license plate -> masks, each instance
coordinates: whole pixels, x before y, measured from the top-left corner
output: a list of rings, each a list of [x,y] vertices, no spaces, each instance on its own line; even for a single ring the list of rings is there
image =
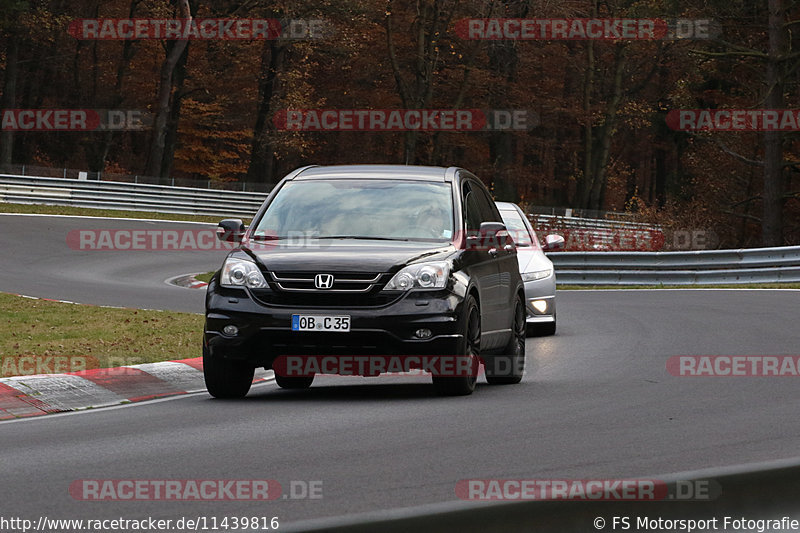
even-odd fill
[[[300,315],[296,314],[292,316],[291,330],[296,331],[312,331],[335,332],[350,332],[350,316],[311,315]]]

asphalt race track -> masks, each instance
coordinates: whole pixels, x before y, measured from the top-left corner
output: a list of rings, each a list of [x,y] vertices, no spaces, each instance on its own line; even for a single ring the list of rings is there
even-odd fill
[[[117,408],[0,423],[0,473],[4,514],[30,518],[98,518],[278,516],[282,525],[306,519],[456,500],[455,482],[469,478],[564,478],[573,479],[641,477],[712,467],[793,457],[800,449],[800,391],[792,378],[675,377],[668,374],[664,364],[673,355],[795,355],[800,347],[797,313],[800,291],[563,291],[559,292],[559,331],[555,337],[529,339],[527,375],[521,385],[490,388],[482,378],[472,397],[436,398],[428,381],[415,378],[319,378],[309,391],[283,391],[272,382],[254,387],[244,401],[219,401],[202,394]],[[91,303],[202,311],[202,292],[166,287],[162,281],[171,275],[215,269],[223,252],[77,252],[63,245],[66,232],[75,227],[139,227],[142,222],[35,217],[1,217],[0,247],[14,252],[0,256],[0,290]],[[287,488],[291,481],[322,481],[322,498],[264,502],[89,502],[73,500],[67,488],[79,479],[275,479]]]
[[[30,216],[15,215],[0,215],[0,248],[3,252],[0,258],[0,291],[93,304],[194,312],[203,312],[203,292],[164,284],[165,279],[182,274],[213,271],[219,268],[226,253],[223,249],[214,250],[192,249],[145,250],[75,249],[81,245],[70,247],[67,238],[71,231],[136,230],[154,231],[175,230],[214,230],[214,224],[204,224],[74,217]]]

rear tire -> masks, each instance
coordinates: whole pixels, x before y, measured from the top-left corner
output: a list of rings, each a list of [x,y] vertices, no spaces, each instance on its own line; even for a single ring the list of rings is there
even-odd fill
[[[458,369],[466,366],[470,369],[469,376],[446,377],[434,375],[432,379],[435,390],[440,396],[462,396],[472,394],[475,388],[479,366],[480,342],[481,331],[480,320],[480,310],[474,297],[470,294],[464,304],[464,323],[462,327],[463,337],[458,356],[466,359],[466,365],[455,365]]]
[[[211,396],[222,399],[239,398],[246,396],[252,384],[255,368],[247,363],[211,356],[208,347],[203,346],[203,371],[206,388]]]
[[[280,388],[287,389],[306,389],[310,387],[314,379],[315,375],[308,376],[290,377],[278,375],[276,372],[275,377],[276,382]]]
[[[515,384],[521,381],[524,373],[525,359],[526,325],[526,315],[523,301],[518,297],[515,307],[514,320],[512,327],[512,336],[507,346],[503,349],[502,354],[487,360],[485,366],[486,378],[488,383],[494,385]]]

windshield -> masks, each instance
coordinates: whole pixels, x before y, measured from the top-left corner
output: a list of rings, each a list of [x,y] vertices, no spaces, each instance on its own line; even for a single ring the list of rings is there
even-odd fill
[[[538,247],[538,243],[532,238],[527,226],[519,213],[515,210],[501,210],[500,213],[506,228],[518,247]]]
[[[453,215],[451,187],[445,183],[359,179],[296,181],[285,184],[271,203],[254,231],[256,237],[281,239],[298,237],[406,240],[449,241],[453,234]]]

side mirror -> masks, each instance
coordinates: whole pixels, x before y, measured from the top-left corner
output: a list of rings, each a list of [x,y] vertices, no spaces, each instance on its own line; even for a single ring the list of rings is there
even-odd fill
[[[241,219],[224,219],[219,224],[216,230],[217,237],[220,241],[240,244],[246,231],[246,228]]]
[[[545,242],[543,246],[543,251],[557,251],[565,247],[565,240],[562,236],[554,234],[550,234],[545,237]]]
[[[505,248],[508,253],[515,248],[513,241],[505,225],[500,222],[482,222],[477,235],[467,234],[467,249],[477,250],[476,249],[489,251],[490,253],[495,254],[497,249],[509,246],[511,248]]]
[[[499,222],[482,222],[479,231],[482,236],[489,237],[494,237],[498,235],[501,231],[507,231],[506,227],[503,223]]]

